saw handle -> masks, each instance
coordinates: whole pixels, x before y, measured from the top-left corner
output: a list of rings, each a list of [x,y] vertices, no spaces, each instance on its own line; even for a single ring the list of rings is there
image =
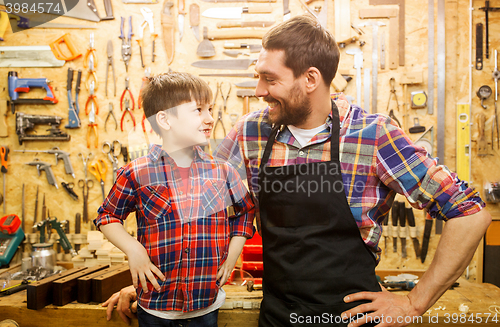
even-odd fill
[[[51,43],[50,42],[50,47],[56,58],[60,60],[70,61],[82,56],[77,49],[70,37],[70,33],[66,33],[58,39]],[[69,56],[64,54],[60,45],[65,44],[70,53]]]
[[[243,13],[272,13],[272,7],[270,6],[253,6],[251,7],[244,7],[243,9]]]
[[[178,14],[186,14],[185,4],[185,0],[178,0]]]
[[[200,8],[198,4],[194,3],[190,5],[190,26],[198,26],[200,21]]]
[[[112,5],[111,0],[104,0],[104,6],[106,14],[106,17],[100,19],[103,20],[114,20],[113,8]]]

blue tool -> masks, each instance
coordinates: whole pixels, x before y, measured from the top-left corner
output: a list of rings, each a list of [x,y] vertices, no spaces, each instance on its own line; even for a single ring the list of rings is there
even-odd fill
[[[8,265],[16,251],[18,247],[22,242],[25,236],[24,232],[20,226],[21,222],[18,216],[11,214],[13,215],[7,215],[0,219],[0,266]]]
[[[70,129],[81,128],[81,122],[79,116],[79,111],[78,98],[80,87],[81,78],[82,72],[81,70],[78,71],[78,75],[76,83],[76,93],[75,102],[73,102],[72,95],[73,69],[69,68],[68,67],[67,86],[67,93],[69,109],[68,110],[68,123],[64,128]]]
[[[8,74],[8,89],[10,100],[11,106],[11,110],[14,115],[15,111],[15,104],[54,104],[58,103],[58,99],[56,99],[54,92],[49,84],[49,80],[45,78],[39,78],[35,79],[31,78],[18,78],[18,75],[16,71],[10,71]],[[42,99],[19,99],[19,92],[29,92],[31,87],[36,87],[43,88],[47,91],[46,96]]]

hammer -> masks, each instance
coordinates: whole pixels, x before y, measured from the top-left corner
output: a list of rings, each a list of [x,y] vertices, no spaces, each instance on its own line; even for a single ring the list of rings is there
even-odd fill
[[[244,101],[243,108],[243,115],[246,115],[249,111],[249,98],[252,97],[256,97],[255,92],[255,90],[239,90],[238,89],[237,94],[238,97],[242,97]]]

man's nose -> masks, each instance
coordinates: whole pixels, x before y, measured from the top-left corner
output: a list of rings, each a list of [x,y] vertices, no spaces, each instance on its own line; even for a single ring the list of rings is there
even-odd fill
[[[258,97],[264,97],[268,95],[269,93],[267,90],[266,83],[260,78],[259,78],[257,86],[255,90],[255,95]]]

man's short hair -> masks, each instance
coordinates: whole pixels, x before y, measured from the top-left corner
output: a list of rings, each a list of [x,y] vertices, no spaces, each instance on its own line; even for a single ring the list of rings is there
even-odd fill
[[[262,44],[264,49],[269,51],[276,50],[284,50],[285,56],[285,66],[292,70],[295,78],[298,77],[311,67],[315,67],[321,72],[324,82],[329,86],[337,71],[340,55],[340,51],[334,38],[330,32],[322,27],[318,21],[313,17],[309,15],[300,15],[292,18],[278,25],[267,32],[262,39]]]
[[[176,107],[180,104],[190,102],[194,100],[199,105],[208,104],[212,102],[212,92],[207,83],[200,78],[191,74],[183,72],[170,72],[149,77],[145,85],[141,91],[142,104],[144,112],[150,123],[153,130],[160,135],[160,129],[156,122],[156,114],[161,111],[168,110],[169,114],[177,115],[177,111]]]

